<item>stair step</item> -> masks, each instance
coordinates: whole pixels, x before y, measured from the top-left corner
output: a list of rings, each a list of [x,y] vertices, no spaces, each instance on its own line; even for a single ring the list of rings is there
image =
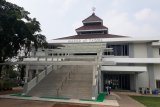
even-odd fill
[[[62,89],[58,91],[59,93],[58,92],[59,97],[70,98],[87,99],[91,99],[92,95],[92,80],[93,66],[82,66],[80,65],[76,66],[72,66],[64,65],[59,69],[55,71],[50,72],[47,76],[28,93],[28,95],[39,96],[57,97],[57,90],[61,83],[61,82],[68,73],[68,72],[72,71],[70,75],[70,78],[65,82],[64,83]]]

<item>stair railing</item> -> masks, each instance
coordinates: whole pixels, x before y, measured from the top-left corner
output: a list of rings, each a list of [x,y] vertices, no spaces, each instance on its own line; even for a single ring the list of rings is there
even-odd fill
[[[62,81],[58,88],[57,89],[57,98],[59,96],[59,92],[63,87],[64,83],[66,83],[68,79],[69,79],[72,72],[73,71],[75,70],[73,69],[74,67],[66,74],[66,75],[62,80]]]
[[[52,65],[48,66],[44,69],[46,70],[44,70],[35,77],[30,81],[27,83],[25,87],[26,89],[24,93],[27,93],[41,81],[46,75],[50,73],[53,69]]]

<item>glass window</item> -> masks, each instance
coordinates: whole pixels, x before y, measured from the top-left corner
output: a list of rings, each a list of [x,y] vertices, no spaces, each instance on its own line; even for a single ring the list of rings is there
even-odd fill
[[[129,45],[127,44],[122,44],[118,45],[107,45],[107,48],[112,48],[113,50],[113,55],[116,56],[129,56]],[[105,55],[111,55],[109,53],[105,53]]]
[[[159,88],[160,88],[160,80],[156,80],[156,87]]]

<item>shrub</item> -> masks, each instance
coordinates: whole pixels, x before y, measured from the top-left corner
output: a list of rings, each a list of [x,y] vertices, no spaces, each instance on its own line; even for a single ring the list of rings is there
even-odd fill
[[[3,86],[3,90],[11,90],[12,89],[11,82],[9,81],[4,81]]]
[[[0,80],[0,92],[3,88],[3,82],[4,81]]]

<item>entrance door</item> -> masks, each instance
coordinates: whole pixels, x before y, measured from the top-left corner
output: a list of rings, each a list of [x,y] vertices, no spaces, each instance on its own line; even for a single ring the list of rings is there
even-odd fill
[[[130,75],[128,74],[104,74],[104,83],[103,81],[104,85],[109,81],[112,83],[112,88],[111,86],[112,89],[121,90],[130,90]],[[104,89],[105,91],[105,86]]]

